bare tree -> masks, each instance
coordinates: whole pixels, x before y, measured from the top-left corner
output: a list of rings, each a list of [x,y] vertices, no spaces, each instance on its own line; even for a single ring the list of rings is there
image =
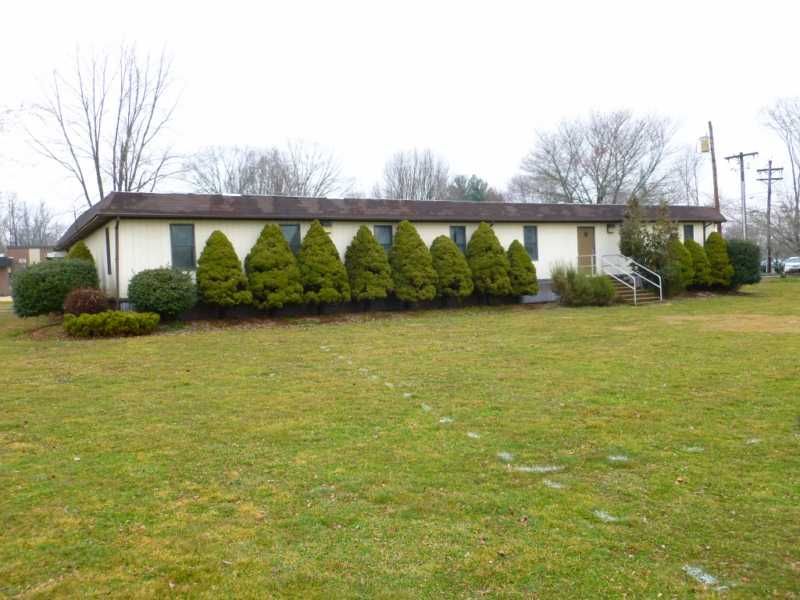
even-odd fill
[[[55,71],[46,100],[35,110],[41,125],[29,132],[37,150],[63,167],[78,183],[88,207],[103,198],[108,191],[153,191],[162,180],[175,174],[176,158],[168,145],[161,144],[175,108],[175,101],[170,99],[172,86],[171,65],[164,52],[155,60],[150,55],[140,56],[134,46],[123,46],[113,61],[107,56],[84,59],[77,54],[74,71],[67,76]]]
[[[49,246],[54,244],[61,233],[61,227],[55,220],[54,216],[43,202],[35,206],[19,201],[15,194],[8,194],[3,205],[4,210],[0,224],[0,245],[9,246]]]
[[[336,191],[347,191],[347,183],[341,174],[341,168],[334,154],[317,145],[295,141],[287,144],[286,149],[272,148],[259,149],[243,147],[208,147],[189,159],[185,169],[190,183],[196,191],[208,193],[227,193],[313,197],[325,196]]]
[[[789,163],[788,171],[790,175],[789,195],[779,207],[778,213],[785,225],[784,230],[780,232],[776,230],[779,236],[783,236],[785,243],[795,252],[800,252],[800,98],[784,98],[777,101],[765,110],[767,126],[778,135],[783,142],[788,155]]]
[[[668,119],[652,116],[636,117],[631,111],[621,110],[608,113],[591,113],[588,119],[577,119],[562,122],[554,132],[540,132],[535,146],[523,160],[521,166],[522,175],[527,179],[528,188],[545,201],[576,203],[624,203],[632,196],[644,201],[658,201],[667,177],[665,165],[670,153],[669,146],[674,127]]]
[[[385,165],[382,185],[376,185],[374,191],[376,196],[396,199],[419,200],[437,200],[446,199],[448,194],[449,168],[444,160],[436,155],[429,149],[420,150],[416,149],[396,153]]]
[[[666,199],[670,202],[675,204],[700,205],[700,200],[698,178],[698,172],[703,163],[703,155],[691,146],[687,146],[678,153],[668,177]]]

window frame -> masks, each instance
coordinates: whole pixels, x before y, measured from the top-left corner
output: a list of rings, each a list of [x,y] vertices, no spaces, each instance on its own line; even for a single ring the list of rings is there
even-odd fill
[[[684,223],[683,226],[683,234],[684,242],[688,240],[695,241],[694,230],[694,224]],[[687,238],[687,230],[691,231],[691,236]]]
[[[450,238],[456,245],[462,253],[466,253],[467,244],[466,227],[465,225],[449,225]],[[457,230],[463,232],[463,246],[457,242],[454,236],[454,232]]]
[[[394,242],[394,229],[392,224],[373,224],[373,234],[376,240],[384,249],[388,253],[393,246]],[[388,230],[389,234],[389,243],[388,247],[381,242],[379,238],[378,232],[379,228],[382,230]]]
[[[532,261],[539,261],[538,230],[538,225],[529,224],[527,225],[523,225],[523,245],[525,249]],[[533,242],[532,247],[529,247],[528,240],[528,232],[533,231]]]
[[[280,223],[279,227],[284,238],[293,254],[297,255],[299,253],[302,243],[302,232],[300,223]],[[296,227],[296,236],[296,243],[293,243],[293,241],[288,239],[284,230],[284,227]]]
[[[173,269],[187,270],[196,270],[197,265],[196,244],[195,228],[194,223],[170,223],[170,230],[171,265]],[[176,245],[175,232],[179,228],[190,228],[192,241],[191,245]],[[191,248],[191,266],[181,265],[176,264],[176,248]]]

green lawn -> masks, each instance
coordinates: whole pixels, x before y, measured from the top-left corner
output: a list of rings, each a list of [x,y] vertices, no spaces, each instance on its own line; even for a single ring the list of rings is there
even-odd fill
[[[0,597],[162,596],[223,597],[523,597],[528,598],[671,597],[724,593],[729,597],[800,597],[800,280],[776,280],[748,288],[740,295],[680,300],[656,306],[583,309],[504,307],[359,316],[321,323],[313,319],[245,327],[183,329],[144,338],[100,341],[64,341],[42,320],[22,320],[0,313],[0,490]],[[717,579],[704,587],[704,574]]]

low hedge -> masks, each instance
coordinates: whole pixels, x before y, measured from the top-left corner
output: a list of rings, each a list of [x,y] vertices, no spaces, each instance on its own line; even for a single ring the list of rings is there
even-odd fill
[[[82,314],[78,316],[70,314],[64,315],[63,328],[69,336],[82,338],[131,336],[146,335],[155,331],[159,325],[160,317],[155,313],[145,313],[114,311],[107,311],[95,314]]]
[[[196,304],[197,298],[196,286],[189,273],[174,269],[166,268],[156,268],[142,271],[133,276],[128,287],[128,298],[137,311],[158,313],[163,319],[171,319],[190,309]]]
[[[560,297],[561,303],[570,306],[606,306],[612,303],[616,294],[616,289],[608,277],[601,275],[589,275],[578,271],[572,266],[558,266],[551,271],[553,289]]]
[[[97,272],[93,263],[80,259],[64,259],[37,263],[13,274],[12,281],[13,308],[16,314],[21,317],[33,316],[62,311],[66,297],[75,288],[96,288],[99,284]]]

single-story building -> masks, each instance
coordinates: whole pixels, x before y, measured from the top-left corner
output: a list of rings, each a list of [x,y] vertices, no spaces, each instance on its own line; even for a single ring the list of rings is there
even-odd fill
[[[64,251],[80,240],[84,240],[95,258],[102,288],[111,296],[125,301],[130,277],[143,270],[165,266],[193,270],[207,239],[214,230],[221,230],[231,241],[240,259],[244,259],[256,241],[264,225],[271,222],[279,224],[290,246],[296,251],[311,222],[318,219],[326,229],[342,257],[360,225],[368,225],[385,249],[391,247],[396,226],[402,220],[410,220],[429,246],[437,236],[448,235],[463,250],[480,221],[490,223],[504,248],[516,239],[522,242],[536,265],[540,280],[548,280],[552,266],[558,263],[572,263],[598,270],[602,256],[619,254],[619,232],[625,209],[623,205],[547,204],[316,198],[298,197],[197,194],[112,192],[78,218],[63,235],[55,248]],[[701,243],[725,218],[713,207],[671,206],[669,217],[678,223],[681,239],[692,238]],[[644,217],[655,220],[656,207],[643,207]]]

